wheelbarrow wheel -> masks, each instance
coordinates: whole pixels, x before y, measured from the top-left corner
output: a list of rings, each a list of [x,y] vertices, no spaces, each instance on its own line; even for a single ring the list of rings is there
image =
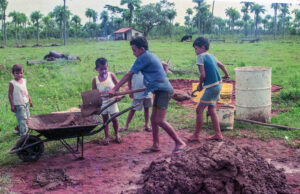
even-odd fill
[[[38,160],[41,156],[44,151],[44,146],[43,142],[36,144],[25,149],[18,151],[17,154],[20,159],[25,162],[33,162]],[[37,137],[30,134],[27,140],[27,136],[23,136],[23,137],[19,139],[16,145],[17,148],[20,148],[34,143],[40,141],[40,138]],[[25,145],[24,143],[25,141]]]

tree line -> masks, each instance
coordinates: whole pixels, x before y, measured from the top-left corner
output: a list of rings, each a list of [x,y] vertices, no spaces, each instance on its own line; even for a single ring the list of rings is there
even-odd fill
[[[177,15],[175,8],[175,4],[166,0],[162,0],[157,3],[152,3],[141,6],[141,0],[120,0],[120,6],[105,5],[103,11],[99,13],[95,9],[87,8],[85,12],[88,22],[82,24],[81,18],[77,15],[72,13],[66,5],[66,0],[63,0],[63,5],[58,5],[50,12],[45,16],[39,11],[32,12],[29,17],[22,13],[14,11],[6,13],[8,0],[0,0],[0,18],[2,22],[1,30],[2,44],[6,44],[7,39],[15,39],[17,45],[22,45],[24,40],[36,38],[37,44],[39,44],[39,39],[61,38],[65,40],[69,37],[78,38],[83,38],[106,37],[122,27],[132,27],[143,32],[144,36],[161,37],[166,37],[181,36],[185,34],[191,35],[196,34],[210,34],[214,35],[233,34],[241,34],[245,37],[252,36],[256,36],[267,34],[273,35],[274,40],[278,34],[283,36],[289,34],[296,35],[300,34],[300,9],[290,10],[290,4],[286,3],[272,3],[271,8],[275,11],[273,16],[268,14],[263,16],[266,10],[266,6],[255,3],[246,1],[242,2],[242,6],[241,10],[230,7],[225,10],[226,19],[214,16],[214,0],[212,6],[208,5],[204,0],[193,0],[195,7],[186,9],[186,15],[184,18],[184,26],[177,23],[174,24],[174,20]],[[6,20],[10,17],[10,23]]]

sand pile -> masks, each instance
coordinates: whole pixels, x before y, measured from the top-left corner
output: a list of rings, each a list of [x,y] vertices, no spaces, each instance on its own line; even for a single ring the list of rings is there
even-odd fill
[[[143,185],[136,193],[153,193],[157,194],[162,193],[250,193],[291,193],[284,173],[268,163],[260,156],[249,148],[242,148],[236,145],[232,142],[226,141],[219,142],[215,141],[203,141],[200,147],[174,155],[169,159],[151,163],[149,167],[143,170],[143,178],[138,182]]]

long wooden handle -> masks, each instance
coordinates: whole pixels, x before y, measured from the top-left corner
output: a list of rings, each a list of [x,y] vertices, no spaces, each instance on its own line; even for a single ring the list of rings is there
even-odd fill
[[[144,91],[147,89],[145,88],[140,88],[142,89],[131,90],[120,92],[116,92],[114,96],[118,96],[122,95],[131,94]],[[101,97],[108,97],[108,94],[103,94],[105,95],[101,95]]]
[[[116,92],[115,95],[116,96],[124,95],[129,94],[131,94],[144,91],[147,89],[145,88],[140,88],[142,89],[131,90],[120,92]]]

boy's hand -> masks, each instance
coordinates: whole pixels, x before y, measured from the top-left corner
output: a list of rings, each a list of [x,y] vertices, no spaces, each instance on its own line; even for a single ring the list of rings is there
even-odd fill
[[[132,100],[133,98],[133,94],[129,94],[129,96]]]
[[[224,80],[229,80],[230,76],[228,75],[226,75],[221,78]]]
[[[15,114],[15,106],[11,106],[11,112],[14,112]]]
[[[117,102],[121,101],[122,97],[118,96],[117,98],[116,96],[116,100]]]
[[[199,83],[197,88],[197,92],[198,90],[199,92],[203,90],[203,85]]]
[[[109,90],[108,93],[109,97],[113,97],[115,95],[116,91],[113,89]]]

